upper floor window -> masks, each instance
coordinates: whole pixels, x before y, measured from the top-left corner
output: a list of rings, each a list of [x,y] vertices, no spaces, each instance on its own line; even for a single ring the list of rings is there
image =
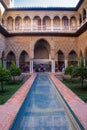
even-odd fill
[[[68,19],[65,15],[63,18],[63,24],[64,26],[68,26]]]
[[[86,18],[86,11],[87,10],[83,9],[83,20],[87,19]]]

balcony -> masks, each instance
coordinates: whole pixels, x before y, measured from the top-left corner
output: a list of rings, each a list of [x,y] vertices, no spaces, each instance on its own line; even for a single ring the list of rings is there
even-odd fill
[[[3,28],[9,32],[10,33],[36,33],[34,32],[38,33],[40,32],[44,32],[48,33],[46,32],[53,33],[51,32],[60,33],[58,32],[63,33],[74,33],[78,31],[86,22],[87,24],[87,18],[84,20],[83,21],[80,25],[79,23],[79,26],[54,26],[50,25],[52,26],[41,25],[33,26],[29,26],[29,27],[21,25],[22,26],[15,26],[15,24],[12,24],[12,26],[9,26],[9,27],[2,24],[1,24]]]

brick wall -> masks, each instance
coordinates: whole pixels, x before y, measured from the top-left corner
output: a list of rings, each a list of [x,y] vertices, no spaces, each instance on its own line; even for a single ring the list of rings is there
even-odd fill
[[[2,57],[2,53],[5,49],[5,38],[1,33],[0,36],[0,59]]]
[[[38,40],[43,39],[47,41],[50,47],[50,52],[51,58],[54,58],[55,60],[57,52],[60,50],[64,53],[65,58],[67,58],[67,57],[71,50],[77,51],[77,42],[76,44],[77,38],[67,37],[58,37],[46,36],[48,37],[44,36],[39,37],[41,36],[16,36],[14,37],[6,38],[6,49],[5,51],[6,55],[8,54],[10,50],[13,51],[16,56],[16,58],[19,58],[20,55],[23,50],[27,52],[28,53],[30,58],[34,58],[34,50],[35,44],[36,44]]]
[[[78,47],[78,54],[80,55],[81,50],[83,55],[85,58],[85,52],[87,48],[87,31],[86,31],[78,37],[78,43],[77,41]]]

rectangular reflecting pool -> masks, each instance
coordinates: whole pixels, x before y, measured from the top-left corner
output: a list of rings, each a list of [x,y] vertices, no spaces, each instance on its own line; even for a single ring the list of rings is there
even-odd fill
[[[24,102],[21,107],[11,128],[9,129],[12,130],[75,130],[75,128],[72,122],[69,118],[69,117],[64,108],[64,106],[60,99],[58,95],[58,93],[55,89],[55,86],[49,78],[48,74],[44,73],[39,73],[36,78],[31,88],[26,97]]]

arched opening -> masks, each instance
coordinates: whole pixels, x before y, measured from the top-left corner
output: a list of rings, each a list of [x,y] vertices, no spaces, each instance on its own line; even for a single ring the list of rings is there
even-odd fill
[[[82,21],[82,17],[80,13],[79,15],[79,22],[81,25]]]
[[[38,43],[35,44],[34,51],[34,58],[37,59],[49,59],[50,47],[47,41],[43,39],[40,40],[36,42]]]
[[[7,68],[9,68],[12,62],[16,63],[16,59],[15,54],[11,51],[10,51],[7,56],[6,58],[6,62],[7,66],[6,64]]]
[[[73,50],[69,53],[68,58],[68,65],[75,65],[75,67],[78,63],[78,57],[75,51]]]
[[[55,30],[59,30],[60,28],[60,18],[57,16],[55,16],[53,20],[53,29]]]
[[[77,22],[75,16],[72,16],[70,20],[70,26],[72,30],[76,29],[77,25]]]
[[[15,20],[15,29],[17,30],[21,30],[22,28],[22,18],[19,16],[17,16]]]
[[[86,18],[86,11],[87,10],[83,9],[83,20],[87,19]]]
[[[38,41],[37,41],[34,47],[34,70],[37,71],[51,71],[50,68],[51,70],[50,66],[51,62],[50,64],[49,58],[50,50],[50,46],[48,42],[46,40],[42,39]]]
[[[29,60],[29,56],[27,52],[26,51],[22,51],[20,55],[19,62],[20,67],[23,73],[24,72],[29,72],[29,67],[30,69],[29,65],[30,66]]]
[[[7,29],[10,31],[14,30],[13,29],[13,18],[12,17],[8,17],[7,20]]]
[[[64,16],[62,19],[63,29],[68,29],[68,20],[67,16]]]
[[[58,70],[61,71],[62,71],[62,67],[64,67],[64,54],[60,49],[57,54],[58,54]]]
[[[27,16],[25,16],[23,22],[24,20],[24,30],[30,30],[31,28],[31,21],[29,17]]]
[[[51,20],[49,16],[45,16],[43,19],[43,29],[46,30],[51,30]]]
[[[35,16],[33,20],[33,29],[36,30],[41,30],[41,18],[39,16]]]

